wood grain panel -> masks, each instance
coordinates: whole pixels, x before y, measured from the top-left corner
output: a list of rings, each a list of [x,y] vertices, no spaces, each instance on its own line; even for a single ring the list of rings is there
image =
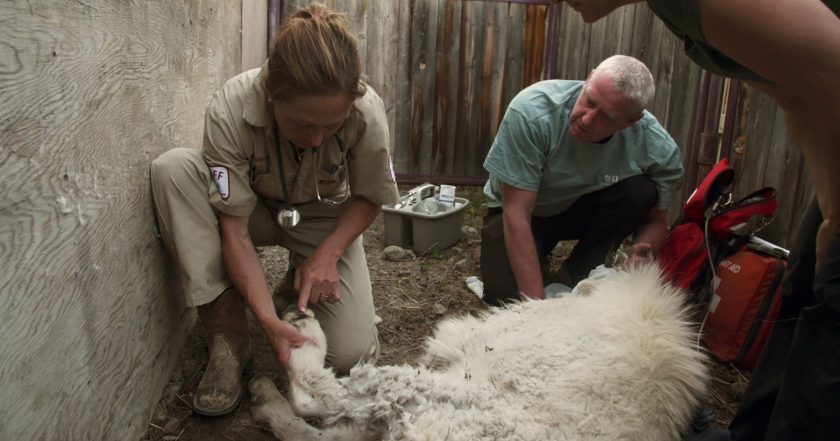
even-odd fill
[[[268,4],[267,0],[242,0],[242,45],[241,68],[243,71],[258,67],[260,67],[267,57],[267,42],[268,23],[267,16]]]
[[[181,295],[167,284],[172,269],[155,234],[148,179],[149,162],[160,153],[173,147],[200,146],[205,105],[211,93],[240,69],[240,3],[223,1],[181,2],[151,1],[145,2],[32,0],[0,3],[0,170],[0,283],[0,331],[5,336],[0,349],[0,376],[5,382],[0,394],[0,439],[137,439],[143,431],[193,320],[185,312]]]

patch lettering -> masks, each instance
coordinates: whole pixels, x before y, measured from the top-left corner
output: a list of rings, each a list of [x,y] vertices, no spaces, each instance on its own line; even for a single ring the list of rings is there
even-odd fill
[[[222,199],[227,200],[229,196],[230,189],[229,180],[229,172],[227,168],[223,166],[210,166],[211,173],[214,181],[216,183],[217,187]]]

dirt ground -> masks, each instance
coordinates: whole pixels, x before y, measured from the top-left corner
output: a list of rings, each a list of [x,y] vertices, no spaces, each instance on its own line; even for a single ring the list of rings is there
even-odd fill
[[[431,334],[434,324],[442,317],[472,313],[485,309],[483,303],[465,287],[465,279],[471,275],[479,275],[479,232],[485,207],[480,189],[460,187],[457,196],[470,198],[471,204],[465,209],[464,226],[474,229],[462,235],[460,242],[445,250],[419,256],[412,260],[399,262],[389,261],[383,258],[384,227],[381,214],[363,238],[370,270],[377,313],[382,320],[378,327],[382,350],[380,364],[413,363],[421,352],[424,338]],[[195,415],[188,404],[201,376],[207,356],[205,337],[199,325],[189,337],[180,360],[149,422],[148,430],[140,441],[202,441],[275,440],[273,436],[255,423],[250,414],[249,399],[247,395],[238,408],[228,416],[212,418]],[[749,376],[733,367],[712,362],[713,377],[710,385],[709,406],[714,412],[715,425],[724,426],[730,421]],[[267,375],[281,385],[283,377],[259,328],[251,317],[250,332],[255,354],[254,372]],[[260,255],[272,290],[279,286],[287,268],[286,251],[277,247],[259,249]],[[552,257],[551,266],[554,270],[561,264],[570,244],[560,244]],[[402,187],[400,192],[404,194],[409,187]]]

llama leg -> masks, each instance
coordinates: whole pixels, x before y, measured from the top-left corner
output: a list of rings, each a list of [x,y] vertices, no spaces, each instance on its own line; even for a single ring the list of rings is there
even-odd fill
[[[319,431],[295,415],[286,399],[282,396],[270,379],[263,377],[258,377],[251,381],[249,387],[254,403],[251,408],[252,415],[258,423],[268,426],[275,437],[284,440],[318,440]]]
[[[277,389],[270,379],[260,376],[251,381],[249,387],[254,403],[251,408],[252,415],[257,422],[269,427],[274,436],[284,441],[370,441],[369,435],[345,426],[339,426],[322,429],[318,429],[308,424],[301,418],[295,415],[289,403]]]
[[[311,342],[292,350],[290,357],[288,371],[290,382],[289,388],[291,405],[297,415],[308,417],[320,417],[333,415],[341,410],[340,405],[341,401],[346,395],[346,390],[337,380],[332,369],[324,367],[326,352],[326,340],[318,322],[311,311],[301,312],[293,309],[284,314],[284,320],[296,327],[300,332],[310,338]]]

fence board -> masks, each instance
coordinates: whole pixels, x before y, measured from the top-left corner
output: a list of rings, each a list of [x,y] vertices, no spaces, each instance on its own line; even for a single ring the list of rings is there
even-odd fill
[[[558,78],[583,80],[589,71],[588,50],[590,39],[591,27],[585,23],[578,17],[574,11],[564,5],[561,23],[561,42],[559,50],[557,69]]]
[[[394,166],[397,171],[406,172],[410,170],[413,163],[410,157],[410,150],[406,141],[410,126],[411,109],[410,102],[410,96],[411,78],[409,74],[412,19],[412,8],[408,1],[400,1],[398,32],[398,45],[396,63],[395,113],[395,132],[391,134],[391,138]]]
[[[457,137],[457,143],[459,150],[456,156],[459,167],[460,174],[474,175],[479,173],[476,166],[478,145],[477,141],[480,95],[481,67],[483,53],[481,44],[484,34],[483,19],[485,6],[484,2],[474,1],[464,2],[462,13],[460,54],[459,61],[461,73],[458,86],[459,90],[458,132]]]
[[[365,47],[366,55],[365,61],[367,81],[378,93],[382,98],[385,105],[390,134],[395,134],[396,111],[395,107],[397,82],[397,71],[394,64],[398,58],[399,38],[399,15],[401,2],[391,1],[374,1],[368,3],[369,10],[365,18],[366,22],[366,37],[360,44]]]
[[[461,37],[460,29],[462,2],[455,0],[446,0],[440,12],[440,35],[438,39],[437,56],[437,72],[435,80],[435,126],[434,140],[440,159],[437,163],[436,170],[440,173],[449,175],[454,174],[456,161],[455,154],[458,147],[455,141],[457,126],[457,109],[458,95],[457,80],[460,74],[459,53]]]
[[[411,94],[410,107],[411,111],[409,147],[413,161],[422,170],[431,170],[434,174],[435,150],[433,143],[434,111],[434,87],[427,87],[434,84],[436,65],[436,55],[439,15],[438,10],[439,0],[426,2],[415,2],[412,17],[411,48],[409,75],[411,75]]]
[[[526,61],[524,55],[526,41],[519,32],[508,32],[506,45],[507,47],[506,61],[504,65],[503,97],[498,120],[502,119],[506,108],[509,103],[517,93],[530,84],[525,81],[524,71]],[[519,4],[511,4],[509,9],[510,25],[510,29],[522,29],[525,25],[526,6]]]
[[[786,130],[783,114],[769,98],[757,91],[745,86],[747,92],[741,106],[741,124],[740,133],[743,145],[737,149],[734,158],[738,179],[735,186],[736,194],[743,196],[759,187],[772,186],[777,189],[779,208],[772,224],[762,233],[763,237],[787,246],[809,201],[803,198],[810,197],[811,185],[804,173],[804,160]]]

